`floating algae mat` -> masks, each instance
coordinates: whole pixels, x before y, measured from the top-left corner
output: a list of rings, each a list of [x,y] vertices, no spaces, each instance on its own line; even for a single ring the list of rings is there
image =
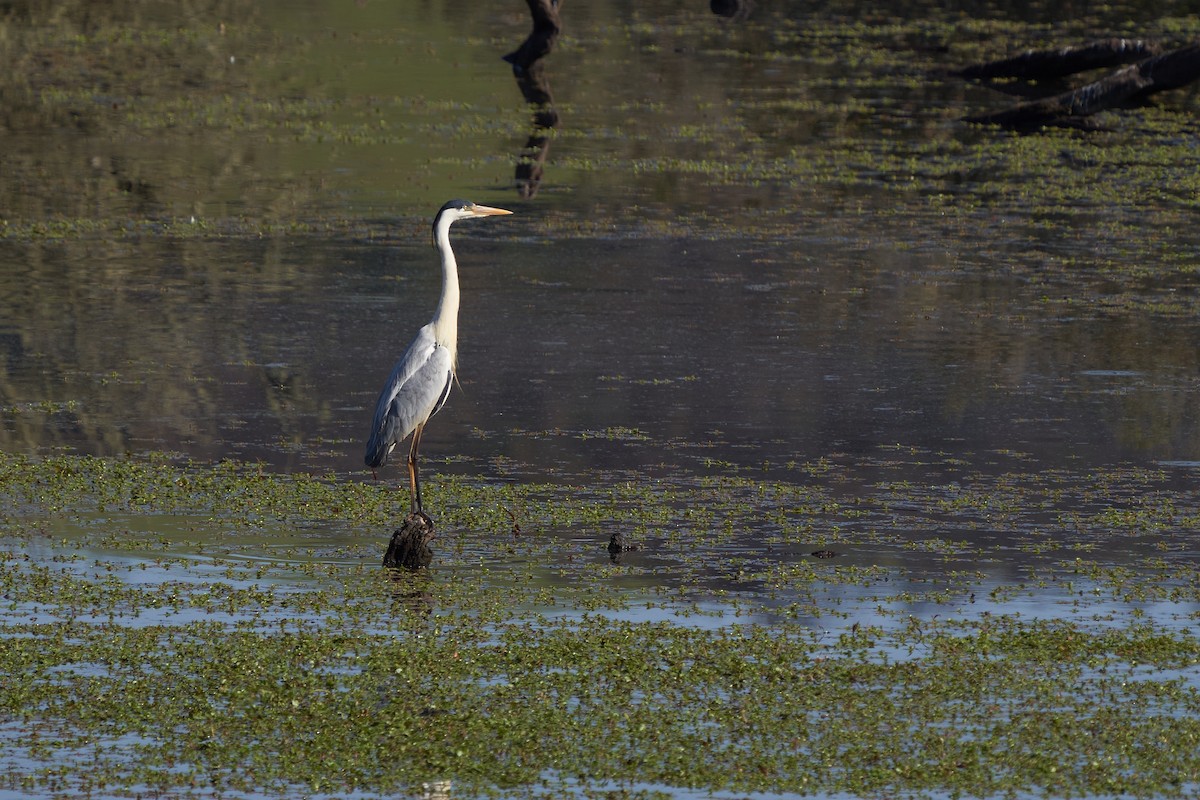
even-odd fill
[[[3,791],[8,795],[216,797],[397,796],[449,785],[451,796],[708,796],[710,792],[849,795],[1176,794],[1195,790],[1200,731],[1200,640],[1194,634],[1200,587],[1191,539],[1200,509],[1170,495],[1170,476],[1129,469],[1092,476],[1013,474],[924,489],[887,481],[855,486],[834,468],[795,484],[720,475],[695,486],[662,482],[585,492],[573,487],[481,485],[436,475],[439,531],[431,569],[391,574],[378,566],[397,498],[391,489],[229,464],[210,467],[156,457],[117,459],[4,457],[0,483],[7,532],[2,555]],[[606,537],[619,527],[638,548],[610,555]]]

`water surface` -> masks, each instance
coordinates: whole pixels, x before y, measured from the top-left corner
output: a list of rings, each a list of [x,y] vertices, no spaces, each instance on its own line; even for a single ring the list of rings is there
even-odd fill
[[[105,500],[108,486],[58,497],[5,474],[6,625],[23,644],[26,626],[189,637],[195,628],[344,635],[365,642],[452,631],[484,661],[504,637],[660,623],[718,639],[752,627],[828,648],[877,630],[867,663],[910,660],[917,675],[939,648],[909,639],[912,630],[969,635],[1044,621],[1093,636],[1157,634],[1189,643],[1197,612],[1197,281],[1195,88],[1164,94],[1152,106],[1103,114],[1100,129],[1019,135],[965,124],[961,118],[1014,100],[952,74],[966,63],[1108,35],[1195,38],[1196,3],[1043,6],[760,3],[750,18],[731,23],[690,2],[565,4],[563,36],[545,64],[558,113],[538,191],[523,199],[513,178],[533,120],[504,61],[529,30],[525,7],[361,3],[148,5],[11,9],[3,46],[6,147],[0,162],[0,448],[9,456],[95,455],[107,460],[53,462],[90,479],[97,464],[153,464],[180,483],[234,472],[319,480],[366,505],[373,479],[360,461],[371,407],[390,366],[435,307],[440,277],[428,230],[431,212],[457,195],[514,210],[513,216],[454,227],[461,278],[459,385],[423,437],[427,497],[441,504],[434,565],[418,587],[385,583],[375,566],[406,497],[398,491],[392,517],[344,507],[205,503],[184,507],[157,496]],[[1163,703],[1172,719],[1190,721],[1197,666],[1185,657],[1158,672],[1127,656],[1118,669],[1181,690]],[[820,783],[824,796],[963,790],[955,784],[859,784]],[[636,772],[622,787],[701,797],[683,778]],[[1067,662],[1087,675],[1071,699],[1082,707],[1111,695],[1100,670]],[[1066,789],[1038,771],[1014,791],[1103,794],[1087,780]],[[26,740],[14,767],[31,781],[47,763]],[[105,757],[121,765],[151,745],[118,737]],[[710,789],[795,790],[741,779]],[[610,556],[606,543],[623,532],[639,549]],[[1040,702],[1035,693],[1011,701],[1011,719]],[[251,786],[251,797],[296,789],[287,783]],[[1103,705],[1153,714],[1126,696]],[[504,688],[509,677],[487,676],[469,687]],[[581,790],[616,785],[604,773]]]

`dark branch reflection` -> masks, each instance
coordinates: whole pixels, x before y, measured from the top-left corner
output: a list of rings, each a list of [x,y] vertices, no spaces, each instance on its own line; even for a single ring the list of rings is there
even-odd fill
[[[749,17],[755,7],[754,0],[710,0],[710,10],[716,15],[740,21]]]
[[[545,73],[542,60],[553,48],[561,29],[559,17],[560,0],[527,0],[533,21],[533,30],[518,49],[504,56],[504,60],[511,64],[518,86],[533,110],[531,133],[520,153],[515,173],[518,194],[523,199],[529,199],[537,194],[542,178],[549,145],[550,132],[558,126],[559,118]]]

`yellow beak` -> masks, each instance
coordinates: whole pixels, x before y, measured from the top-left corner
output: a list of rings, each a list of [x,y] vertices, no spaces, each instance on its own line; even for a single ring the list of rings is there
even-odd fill
[[[514,213],[508,210],[476,204],[471,209],[474,214],[479,216],[498,215],[508,215]]]

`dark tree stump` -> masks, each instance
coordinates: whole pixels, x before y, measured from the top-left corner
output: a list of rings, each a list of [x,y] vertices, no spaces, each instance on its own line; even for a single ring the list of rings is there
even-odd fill
[[[613,563],[620,563],[624,553],[636,551],[642,549],[639,544],[629,541],[623,531],[616,531],[611,536],[607,548]]]
[[[383,560],[383,567],[390,569],[403,569],[414,570],[428,567],[432,560],[433,553],[428,545],[435,536],[433,522],[426,514],[418,512],[408,514],[401,527],[394,531]]]
[[[1085,127],[1087,117],[1101,111],[1142,102],[1151,94],[1181,87],[1200,78],[1200,44],[1193,44],[1137,62],[1078,89],[1041,100],[1021,104],[1003,111],[969,117],[965,121],[983,124],[993,124],[1016,130],[1029,130],[1051,125]]]

